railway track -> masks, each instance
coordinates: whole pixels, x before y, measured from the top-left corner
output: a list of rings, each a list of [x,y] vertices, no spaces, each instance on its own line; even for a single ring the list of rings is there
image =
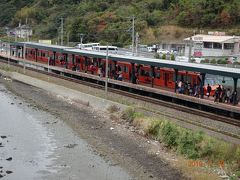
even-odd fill
[[[141,95],[135,94],[125,91],[117,89],[111,88],[113,87],[108,87],[108,91],[114,93],[128,97],[142,100],[146,102],[170,108],[183,112],[195,115],[200,115],[203,117],[222,122],[239,127],[240,127],[240,121],[235,119],[215,114],[184,106],[176,104],[153,98]],[[62,79],[81,84],[95,88],[104,90],[104,86],[102,85],[90,82],[61,75],[50,72],[43,71],[28,67],[26,67],[26,69],[40,73],[48,75],[54,77]],[[22,67],[24,66],[14,63],[11,62],[10,64],[18,67]],[[6,61],[1,59],[0,61],[7,64],[7,62]],[[165,116],[173,118],[173,116],[164,114]],[[175,119],[178,119],[177,117],[174,116]],[[181,119],[179,119],[179,120],[183,120]]]

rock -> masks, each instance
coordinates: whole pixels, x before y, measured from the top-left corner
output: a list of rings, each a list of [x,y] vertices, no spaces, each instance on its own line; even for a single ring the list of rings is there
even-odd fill
[[[1,169],[4,167],[0,166],[0,170]]]
[[[9,174],[13,173],[13,171],[7,170],[6,173]]]
[[[15,104],[13,103],[12,101],[11,105]]]
[[[153,175],[149,175],[149,178],[153,178]]]
[[[0,178],[4,177],[1,173],[0,175]]]
[[[113,126],[112,128],[111,126],[110,130],[114,130]]]
[[[3,139],[7,138],[7,136],[1,136],[2,140]]]
[[[66,146],[63,147],[70,148],[75,148],[73,147],[77,146],[77,144],[69,144]]]
[[[21,101],[19,104],[20,105],[22,105]]]
[[[10,161],[12,160],[12,157],[10,157],[5,160]]]

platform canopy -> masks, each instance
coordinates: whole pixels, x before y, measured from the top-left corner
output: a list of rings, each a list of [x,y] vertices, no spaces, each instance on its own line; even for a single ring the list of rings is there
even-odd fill
[[[181,70],[196,72],[203,73],[218,75],[223,76],[236,78],[240,78],[240,69],[238,68],[233,68],[218,66],[202,64],[184,62],[180,62],[167,60],[159,59],[149,58],[134,56],[126,56],[114,54],[109,54],[109,59],[117,61],[120,61],[132,63],[147,65],[158,67],[171,68]],[[105,59],[106,57],[106,53],[96,52],[77,49],[67,49],[63,51],[68,54],[72,54],[90,57],[101,58]]]
[[[183,62],[181,62],[166,60],[150,58],[141,57],[137,56],[122,55],[114,54],[109,54],[109,59],[113,60],[139,64],[165,68],[171,68],[175,69],[202,73],[211,74],[229,77],[236,78],[240,78],[240,69],[238,68],[233,68],[218,66],[202,64]],[[52,51],[63,53],[71,55],[76,55],[89,57],[96,58],[100,58],[105,59],[106,57],[106,53],[100,52],[90,51],[77,49],[72,47],[69,47],[54,45],[43,44],[30,42],[20,42],[16,43],[13,43],[13,45],[23,47],[25,43],[27,47]]]
[[[74,47],[69,47],[56,45],[52,45],[39,43],[31,42],[15,42],[11,44],[11,45],[15,46],[24,47],[24,43],[26,46],[26,47],[42,50],[52,51],[59,52],[63,53],[64,50],[70,48],[70,49]]]

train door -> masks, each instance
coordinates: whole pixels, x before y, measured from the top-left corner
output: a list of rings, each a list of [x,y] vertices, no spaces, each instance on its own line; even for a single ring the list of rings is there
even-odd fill
[[[164,86],[167,87],[168,87],[169,73],[168,72],[164,72]]]

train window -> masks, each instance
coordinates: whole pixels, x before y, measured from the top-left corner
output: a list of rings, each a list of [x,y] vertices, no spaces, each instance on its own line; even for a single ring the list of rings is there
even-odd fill
[[[142,68],[140,71],[140,75],[143,76],[145,75],[145,72]]]
[[[128,68],[125,64],[124,67],[124,72],[128,73]]]
[[[145,73],[146,78],[147,76],[148,78],[150,74],[147,70]]]
[[[157,72],[156,74],[156,78],[160,79],[160,72]]]
[[[191,76],[187,76],[187,80],[190,84],[192,80],[192,77]]]

